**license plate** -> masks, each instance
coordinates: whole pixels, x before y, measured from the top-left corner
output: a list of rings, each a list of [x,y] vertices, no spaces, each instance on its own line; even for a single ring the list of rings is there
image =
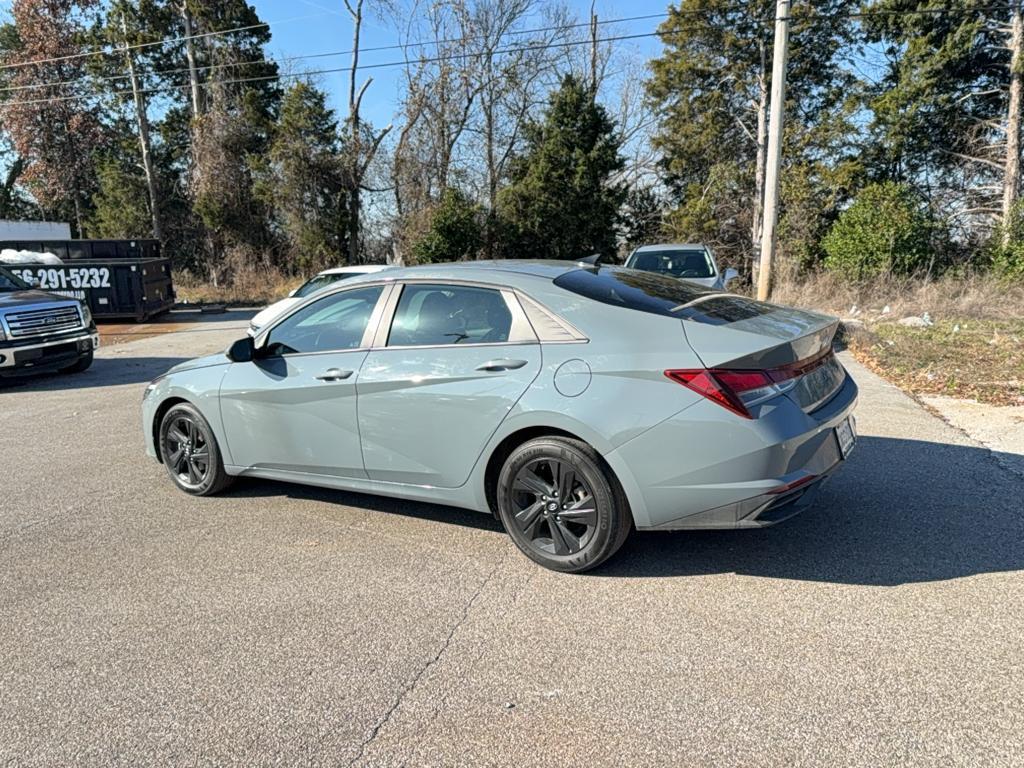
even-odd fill
[[[856,436],[854,422],[852,416],[847,418],[836,427],[836,435],[842,456],[845,460],[853,448],[856,441]]]

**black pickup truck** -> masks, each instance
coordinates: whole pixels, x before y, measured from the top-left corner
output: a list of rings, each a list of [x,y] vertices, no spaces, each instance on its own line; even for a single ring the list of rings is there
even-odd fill
[[[38,371],[56,371],[74,373],[85,371],[92,363],[94,350],[99,346],[99,337],[89,309],[83,302],[38,290],[15,275],[10,269],[0,266],[0,376],[9,376]]]

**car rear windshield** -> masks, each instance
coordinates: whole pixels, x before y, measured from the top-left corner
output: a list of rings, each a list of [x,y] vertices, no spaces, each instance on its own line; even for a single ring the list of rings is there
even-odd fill
[[[655,273],[617,267],[601,267],[596,269],[581,269],[563,274],[554,280],[555,285],[569,291],[606,304],[649,313],[716,325],[732,323],[770,313],[772,305],[706,288],[694,283]]]
[[[631,268],[668,275],[674,277],[703,279],[715,277],[715,271],[708,252],[703,249],[681,249],[677,248],[654,251],[641,251],[632,255],[627,266]]]
[[[340,281],[364,275],[367,273],[359,272],[346,272],[344,273],[336,273],[320,274],[311,279],[296,290],[295,297],[299,298],[308,296],[328,286]]]

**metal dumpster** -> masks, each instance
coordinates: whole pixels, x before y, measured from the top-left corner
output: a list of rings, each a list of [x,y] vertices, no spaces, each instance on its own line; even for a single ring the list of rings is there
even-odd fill
[[[172,308],[175,301],[170,260],[160,256],[159,242],[154,240],[115,241],[111,240],[71,240],[67,241],[0,241],[0,248],[53,253],[66,263],[59,265],[29,264],[7,265],[10,270],[26,281],[37,283],[41,289],[86,301],[96,319],[129,318],[141,322]]]

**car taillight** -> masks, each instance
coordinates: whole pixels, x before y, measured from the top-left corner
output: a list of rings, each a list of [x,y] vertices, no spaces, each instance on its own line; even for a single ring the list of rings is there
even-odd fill
[[[822,365],[834,354],[828,349],[810,358],[775,368],[762,370],[704,369],[671,369],[664,372],[668,378],[683,385],[745,418],[754,418],[749,410],[750,406],[766,399],[785,392],[795,385],[798,378]]]

